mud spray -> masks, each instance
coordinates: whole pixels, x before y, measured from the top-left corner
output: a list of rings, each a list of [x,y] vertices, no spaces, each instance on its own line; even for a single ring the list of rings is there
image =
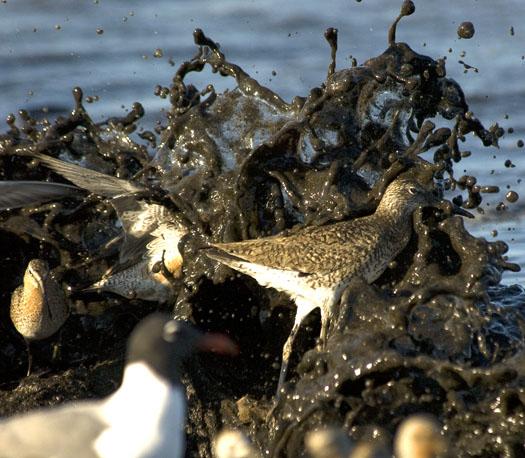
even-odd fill
[[[152,192],[146,199],[161,203],[181,215],[192,229],[181,245],[184,261],[182,283],[165,309],[192,320],[201,328],[226,332],[239,342],[242,356],[231,362],[202,356],[188,367],[188,456],[211,456],[211,439],[225,424],[243,430],[270,456],[302,456],[306,432],[321,424],[343,427],[354,439],[389,442],[400,421],[411,413],[428,412],[438,417],[452,446],[452,456],[524,456],[525,403],[524,292],[520,287],[499,285],[503,271],[520,269],[505,259],[506,243],[472,237],[449,205],[415,213],[411,242],[375,284],[353,283],[337,311],[325,352],[314,349],[320,318],[314,313],[298,337],[285,397],[267,419],[278,375],[281,350],[292,324],[293,304],[285,297],[208,260],[198,249],[207,242],[234,241],[295,230],[305,225],[320,225],[373,213],[385,186],[402,171],[433,178],[443,190],[467,190],[467,199],[455,198],[455,203],[472,210],[479,206],[485,192],[499,192],[491,183],[479,184],[474,176],[455,177],[454,166],[465,156],[459,144],[472,131],[484,146],[496,145],[504,132],[497,124],[487,129],[470,110],[460,85],[446,76],[445,61],[418,54],[405,43],[396,42],[396,28],[402,17],[414,13],[414,5],[407,1],[389,31],[387,51],[359,66],[336,71],[337,29],[328,29],[325,35],[332,50],[326,82],[288,103],[229,61],[219,46],[200,29],[193,32],[198,54],[178,68],[170,87],[158,87],[157,94],[171,102],[167,119],[152,131],[136,130],[144,111],[138,102],[126,116],[95,123],[84,108],[81,88],[73,89],[75,106],[70,116],[53,120],[35,119],[22,111],[7,118],[8,130],[0,136],[1,179],[64,181],[30,157],[37,151],[107,173],[148,184]],[[0,413],[6,415],[66,400],[106,395],[119,384],[126,336],[139,319],[160,306],[154,303],[78,292],[81,287],[98,279],[118,258],[118,248],[108,249],[105,244],[120,232],[112,206],[94,195],[1,214],[1,302],[6,305],[31,258],[45,258],[68,289],[76,311],[66,324],[61,335],[36,350],[35,363],[45,375],[24,377],[25,347],[10,325],[6,306],[2,308],[0,340]],[[206,69],[236,81],[236,89],[218,94],[211,83],[202,89],[185,83],[186,75]],[[466,38],[475,31],[464,23],[457,32]],[[453,121],[451,128],[435,125],[440,118]],[[433,161],[424,161],[419,155],[432,151]]]

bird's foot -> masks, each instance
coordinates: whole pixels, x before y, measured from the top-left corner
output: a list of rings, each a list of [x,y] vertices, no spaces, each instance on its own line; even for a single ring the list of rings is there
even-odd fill
[[[282,398],[280,394],[280,392],[278,392],[272,402],[272,404],[266,415],[266,416],[265,420],[267,424],[274,418],[274,414],[276,410],[280,406],[282,402]]]
[[[272,405],[269,410],[266,416],[266,420],[267,424],[274,416],[274,413],[277,408],[281,406],[284,399],[285,399],[287,395],[287,391],[284,387],[284,383],[279,383],[276,392],[274,399],[273,397]]]

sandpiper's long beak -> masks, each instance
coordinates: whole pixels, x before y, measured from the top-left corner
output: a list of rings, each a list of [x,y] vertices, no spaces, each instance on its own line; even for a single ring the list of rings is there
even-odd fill
[[[212,352],[227,355],[235,356],[239,354],[239,348],[237,344],[224,334],[212,333],[205,333],[199,340],[196,346],[198,350]]]
[[[450,201],[442,199],[442,198],[434,194],[430,198],[430,205],[435,206],[439,208],[445,209],[445,208],[453,214],[464,216],[470,218],[476,218],[473,214],[459,206]]]
[[[475,218],[475,216],[471,213],[455,204],[452,204],[452,212],[455,214],[463,216],[470,218]]]

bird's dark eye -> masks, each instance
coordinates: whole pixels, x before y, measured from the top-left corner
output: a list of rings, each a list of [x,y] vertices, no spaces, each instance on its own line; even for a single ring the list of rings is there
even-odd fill
[[[174,341],[179,330],[179,326],[177,322],[175,321],[169,321],[164,325],[163,332],[163,336],[164,340],[168,342],[172,342]]]
[[[417,192],[417,188],[414,186],[410,186],[408,190],[410,194],[415,195]]]

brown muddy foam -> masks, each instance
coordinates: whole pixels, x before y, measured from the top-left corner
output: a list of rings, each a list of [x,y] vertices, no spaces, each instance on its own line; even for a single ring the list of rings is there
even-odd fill
[[[199,250],[206,243],[254,238],[371,214],[389,182],[401,173],[409,173],[421,180],[435,180],[437,193],[445,189],[467,190],[469,196],[454,203],[470,209],[479,207],[484,193],[499,191],[489,184],[480,185],[474,176],[454,176],[454,166],[466,154],[459,149],[462,138],[472,131],[484,146],[496,145],[503,132],[496,124],[487,130],[470,110],[461,87],[446,75],[445,62],[415,53],[407,44],[396,42],[396,26],[401,18],[414,12],[413,2],[405,2],[388,34],[388,50],[360,66],[336,71],[337,29],[328,29],[325,35],[332,51],[326,82],[288,103],[227,59],[217,44],[200,30],[194,32],[198,54],[178,68],[170,88],[157,89],[171,104],[167,121],[153,132],[136,128],[145,111],[137,102],[126,116],[94,123],[82,105],[82,90],[74,89],[75,107],[70,116],[53,121],[34,119],[24,112],[7,118],[9,130],[0,136],[1,179],[63,179],[31,160],[31,153],[41,152],[124,178],[134,178],[151,186],[150,200],[162,203],[185,216],[192,233],[180,244],[184,259],[184,281],[173,311],[194,321],[202,328],[227,332],[240,342],[241,356],[233,362],[204,357],[190,364],[189,397],[188,456],[211,456],[211,439],[224,424],[243,428],[269,456],[301,456],[305,433],[322,424],[339,425],[356,440],[389,437],[404,417],[417,411],[435,414],[453,446],[452,456],[519,456],[523,453],[525,386],[523,339],[523,289],[498,285],[503,271],[519,269],[505,260],[506,244],[472,237],[450,203],[415,212],[411,242],[373,286],[354,281],[336,312],[326,351],[312,349],[319,325],[315,313],[300,334],[294,353],[297,373],[292,373],[283,400],[267,420],[277,380],[281,349],[291,326],[293,305],[287,298],[210,261]],[[118,383],[125,337],[134,323],[157,305],[120,298],[107,299],[72,293],[80,312],[67,321],[60,343],[61,357],[54,358],[43,348],[39,359],[53,376],[22,379],[24,348],[10,328],[5,306],[1,318],[2,413],[11,413],[67,399],[106,394]],[[112,207],[95,195],[82,202],[71,199],[37,208],[2,213],[0,236],[7,251],[0,266],[4,281],[0,292],[5,305],[31,257],[46,258],[74,290],[98,278],[117,258],[117,247],[101,248],[118,232]],[[235,78],[237,88],[219,95],[211,84],[201,90],[185,82],[187,74],[208,68],[222,76]],[[454,121],[453,127],[436,127],[439,117]],[[426,151],[434,152],[432,163],[419,158]],[[94,369],[95,381],[86,375]]]

